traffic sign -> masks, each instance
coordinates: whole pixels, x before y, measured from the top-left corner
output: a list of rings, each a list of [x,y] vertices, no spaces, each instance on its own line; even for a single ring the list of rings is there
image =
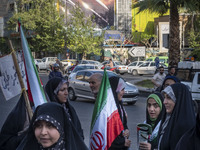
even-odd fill
[[[127,52],[133,57],[145,57],[145,47],[133,47]]]

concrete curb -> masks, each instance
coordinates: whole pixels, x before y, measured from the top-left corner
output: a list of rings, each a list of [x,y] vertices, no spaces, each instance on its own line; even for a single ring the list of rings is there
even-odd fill
[[[140,93],[140,96],[142,96],[146,97],[150,95],[153,91],[153,89],[141,87],[139,86],[137,86]]]

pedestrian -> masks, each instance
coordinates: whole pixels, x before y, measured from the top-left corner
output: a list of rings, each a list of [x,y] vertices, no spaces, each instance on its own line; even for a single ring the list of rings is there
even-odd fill
[[[168,86],[176,83],[180,83],[180,80],[175,76],[166,76],[163,82],[162,86],[161,86],[155,90],[159,92],[160,92],[166,88]]]
[[[191,129],[185,133],[179,141],[177,145],[175,150],[190,150],[188,149],[195,150],[199,150],[200,148],[200,103],[198,106],[198,112],[196,118],[196,126]]]
[[[129,58],[126,62],[126,65],[128,65],[132,62],[131,61]]]
[[[53,70],[50,72],[49,76],[49,80],[53,78],[58,77],[63,78],[62,74],[59,70],[59,64],[55,63],[53,66]]]
[[[66,113],[69,117],[74,126],[77,130],[77,131],[82,138],[83,140],[84,138],[83,129],[82,129],[80,121],[77,115],[75,110],[71,104],[69,103],[68,96],[68,82],[65,80],[61,78],[57,78],[57,77],[48,81],[45,87],[45,91],[47,94],[49,101],[54,102],[56,102],[62,105],[65,110]]]
[[[86,150],[88,149],[85,144],[83,140],[79,135],[70,120],[69,116],[67,116],[63,107],[57,103],[51,102],[53,103],[46,103],[38,106],[35,111],[31,122],[29,128],[27,135],[23,141],[19,146],[17,150],[69,150]]]
[[[107,69],[112,69],[114,66],[112,59],[110,57],[109,62],[109,63],[104,66],[108,66],[109,68]]]
[[[154,75],[152,79],[153,80],[151,80],[154,85],[154,89],[156,89],[161,86],[163,82],[166,75],[164,72],[164,67],[162,66],[159,67],[159,72]]]
[[[113,141],[109,150],[128,150],[131,144],[131,141],[128,139],[130,134],[127,124],[127,114],[123,106],[122,98],[124,94],[125,84],[124,80],[116,76],[112,76],[114,77],[110,77],[109,79],[111,87],[118,110],[124,129],[124,131]]]
[[[160,68],[159,67],[159,57],[156,57],[154,61],[155,61],[156,69]]]
[[[195,114],[191,94],[188,89],[184,84],[178,83],[176,83],[166,87],[162,92],[164,96],[164,103],[166,111],[165,111],[162,120],[161,118],[161,123],[159,132],[158,149],[159,150],[174,150],[178,142],[185,132],[194,127],[195,125]]]
[[[166,76],[176,76],[176,70],[175,66],[171,66],[170,68],[169,66],[168,73]]]
[[[74,63],[71,69],[72,72],[73,70],[79,63],[77,60],[75,64]]]
[[[146,142],[140,143],[139,148],[143,150],[152,150],[157,149],[158,143],[158,133],[160,126],[161,122],[161,118],[165,110],[165,108],[163,106],[163,97],[160,92],[156,92],[154,93],[149,95],[147,99],[146,108],[146,120],[147,121],[143,122],[149,124],[152,128],[152,134],[150,135],[147,144]]]
[[[59,59],[56,59],[56,64],[60,65],[59,66],[59,68],[63,74],[64,72],[64,67],[62,63]]]
[[[103,76],[101,73],[95,73],[91,75],[89,79],[90,88],[92,92],[94,95],[95,99],[96,99],[98,94],[101,83]]]

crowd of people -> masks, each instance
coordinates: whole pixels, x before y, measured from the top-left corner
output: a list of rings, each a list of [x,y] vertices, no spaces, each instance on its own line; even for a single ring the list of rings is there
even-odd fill
[[[49,76],[49,80],[45,87],[45,91],[48,102],[37,107],[34,111],[33,117],[30,121],[27,116],[27,111],[25,108],[25,103],[22,96],[13,111],[9,115],[2,128],[0,134],[0,150],[59,150],[86,150],[88,148],[84,142],[84,133],[78,116],[75,109],[70,103],[68,99],[68,81],[64,79],[61,73],[59,73],[59,66],[55,63],[54,69]],[[155,91],[149,95],[146,101],[146,119],[144,119],[144,123],[150,125],[152,129],[152,133],[148,137],[148,141],[139,143],[139,150],[182,150],[191,149],[195,150],[200,149],[200,106],[197,115],[195,115],[191,94],[187,87],[183,84],[181,84],[179,80],[175,75],[175,67],[170,67],[169,74],[165,75],[163,67],[159,67],[159,72],[153,76],[152,82],[155,86]],[[131,147],[130,132],[127,124],[128,120],[127,114],[122,102],[122,98],[124,94],[125,82],[120,77],[114,76],[109,78],[109,80],[120,118],[124,129],[116,138],[112,143],[109,150],[127,150]],[[103,76],[103,75],[99,73],[95,73],[89,77],[90,88],[96,99],[97,97]],[[111,63],[109,67],[113,67]]]

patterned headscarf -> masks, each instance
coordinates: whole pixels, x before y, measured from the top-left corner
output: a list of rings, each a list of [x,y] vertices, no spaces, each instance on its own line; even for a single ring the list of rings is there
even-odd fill
[[[37,117],[33,124],[34,131],[36,127],[35,127],[38,121],[45,121],[50,123],[57,129],[60,134],[60,136],[58,140],[55,144],[48,148],[48,150],[55,150],[59,149],[61,150],[65,150],[64,134],[64,132],[63,127],[62,127],[60,122],[59,122],[55,119],[49,115],[41,115]],[[45,149],[41,146],[43,145],[40,145],[40,149],[42,150]]]

